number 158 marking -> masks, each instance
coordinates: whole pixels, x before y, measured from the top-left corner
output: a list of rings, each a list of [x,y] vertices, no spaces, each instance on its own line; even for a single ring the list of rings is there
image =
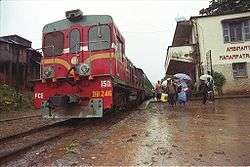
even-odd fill
[[[105,80],[101,81],[101,86],[102,88],[107,87],[111,87],[112,85],[111,86],[111,81],[109,80]]]

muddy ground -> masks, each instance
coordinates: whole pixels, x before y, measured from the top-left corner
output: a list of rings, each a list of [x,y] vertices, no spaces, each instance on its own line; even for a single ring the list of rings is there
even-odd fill
[[[112,123],[106,120],[99,123],[94,119],[95,123],[85,124],[82,128],[78,129],[73,133],[41,147],[34,148],[26,154],[18,157],[4,166],[66,166],[89,165],[187,165],[250,165],[250,99],[245,99],[237,99],[217,100],[213,103],[202,105],[200,101],[194,101],[190,102],[185,106],[177,106],[173,108],[169,107],[167,103],[151,103],[146,110],[137,110],[124,115],[124,118],[115,120],[116,116],[113,117]]]

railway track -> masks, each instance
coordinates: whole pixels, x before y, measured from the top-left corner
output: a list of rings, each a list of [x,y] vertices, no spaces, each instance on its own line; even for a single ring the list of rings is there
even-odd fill
[[[76,142],[77,141],[81,141],[81,147],[82,147],[87,150],[85,151],[88,152],[90,148],[91,149],[92,145],[101,144],[97,142],[100,141],[108,137],[108,136],[112,131],[112,129],[117,128],[126,120],[131,118],[130,115],[133,111],[130,111],[126,112],[121,112],[113,113],[113,115],[108,113],[108,114],[103,117],[103,119],[88,119],[84,121],[78,125],[79,127],[74,130],[74,134],[69,134],[73,137],[70,139],[76,139]],[[39,153],[39,157],[33,154],[29,154],[28,157],[29,161],[25,163],[28,166],[33,166],[30,164],[40,164],[39,162],[45,162],[44,157],[46,157],[46,153]],[[76,135],[77,136],[81,134],[78,133],[83,133],[84,135],[77,139]],[[52,164],[46,164],[46,161],[45,164],[42,163],[41,166],[49,166]],[[23,158],[24,157],[19,157],[19,159]],[[96,129],[94,130],[89,130],[91,129]]]
[[[0,141],[4,140],[6,138],[7,140],[9,136],[10,137],[18,134],[19,133],[23,133],[27,131],[51,124],[55,122],[47,120],[46,120],[42,118],[40,114],[38,115],[34,115],[19,117],[15,118],[5,119],[0,120]]]
[[[40,113],[39,115],[23,116],[24,117],[12,118],[4,119],[0,120],[0,123],[8,122],[13,121],[25,119],[33,118],[37,117],[41,117]]]
[[[94,138],[98,138],[102,136],[106,133],[105,131],[125,119],[132,112],[131,110],[127,112],[108,113],[101,119],[70,119],[48,125],[43,126],[38,128],[35,128],[25,132],[16,134],[2,138],[0,138],[0,164],[4,164],[14,160],[19,158],[18,157],[32,149],[32,148],[37,146],[39,147],[44,144],[55,139],[58,139],[70,133],[76,133],[77,130],[83,129],[96,128],[102,130],[97,134],[91,134],[85,141],[90,141]]]
[[[45,143],[64,136],[70,133],[75,133],[78,129],[89,128],[95,128],[102,127],[102,132],[97,134],[90,135],[86,140],[88,141],[101,135],[105,133],[104,131],[115,125],[125,118],[120,117],[116,118],[112,118],[110,121],[108,118],[100,119],[88,119],[80,122],[76,120],[72,119],[67,120],[38,128],[22,133],[3,138],[0,139],[0,164],[4,164],[14,160],[19,155],[23,154],[27,152],[35,146],[39,146],[45,144]],[[122,115],[129,115],[129,113],[125,114]],[[66,126],[69,125],[71,126]]]
[[[20,139],[20,137],[24,137],[30,134],[45,130],[48,128],[52,128],[56,126],[60,126],[60,125],[65,123],[65,121],[69,121],[69,119],[67,120],[65,120],[58,122],[53,123],[38,127],[32,129],[19,133],[14,134],[4,137],[0,138],[0,145],[3,142],[12,140],[19,137]]]
[[[43,144],[47,142],[65,135],[73,130],[75,128],[72,126],[66,126],[73,122],[69,119],[63,121],[54,123],[49,125],[47,125],[37,128],[21,133],[2,138],[0,140],[0,146],[1,150],[0,151],[0,164],[6,161],[10,158],[17,155],[27,151],[28,150],[35,146],[37,146]]]

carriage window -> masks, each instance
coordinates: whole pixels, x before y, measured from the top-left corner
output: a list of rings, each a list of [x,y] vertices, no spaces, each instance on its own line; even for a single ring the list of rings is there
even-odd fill
[[[80,31],[77,29],[73,29],[70,34],[70,53],[76,53],[80,51]]]
[[[98,25],[90,28],[89,33],[89,50],[92,51],[103,50],[110,49],[111,37],[111,31],[109,26],[107,25]]]
[[[56,31],[58,32],[52,32],[45,35],[44,40],[43,53],[44,51],[45,56],[51,56],[58,55],[62,54],[64,46],[64,34],[62,32]]]

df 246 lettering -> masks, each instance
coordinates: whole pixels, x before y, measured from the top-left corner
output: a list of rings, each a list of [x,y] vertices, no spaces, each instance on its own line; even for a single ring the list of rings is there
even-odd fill
[[[112,91],[110,90],[107,90],[103,91],[93,91],[92,93],[92,97],[96,98],[99,97],[108,97],[112,96]]]

